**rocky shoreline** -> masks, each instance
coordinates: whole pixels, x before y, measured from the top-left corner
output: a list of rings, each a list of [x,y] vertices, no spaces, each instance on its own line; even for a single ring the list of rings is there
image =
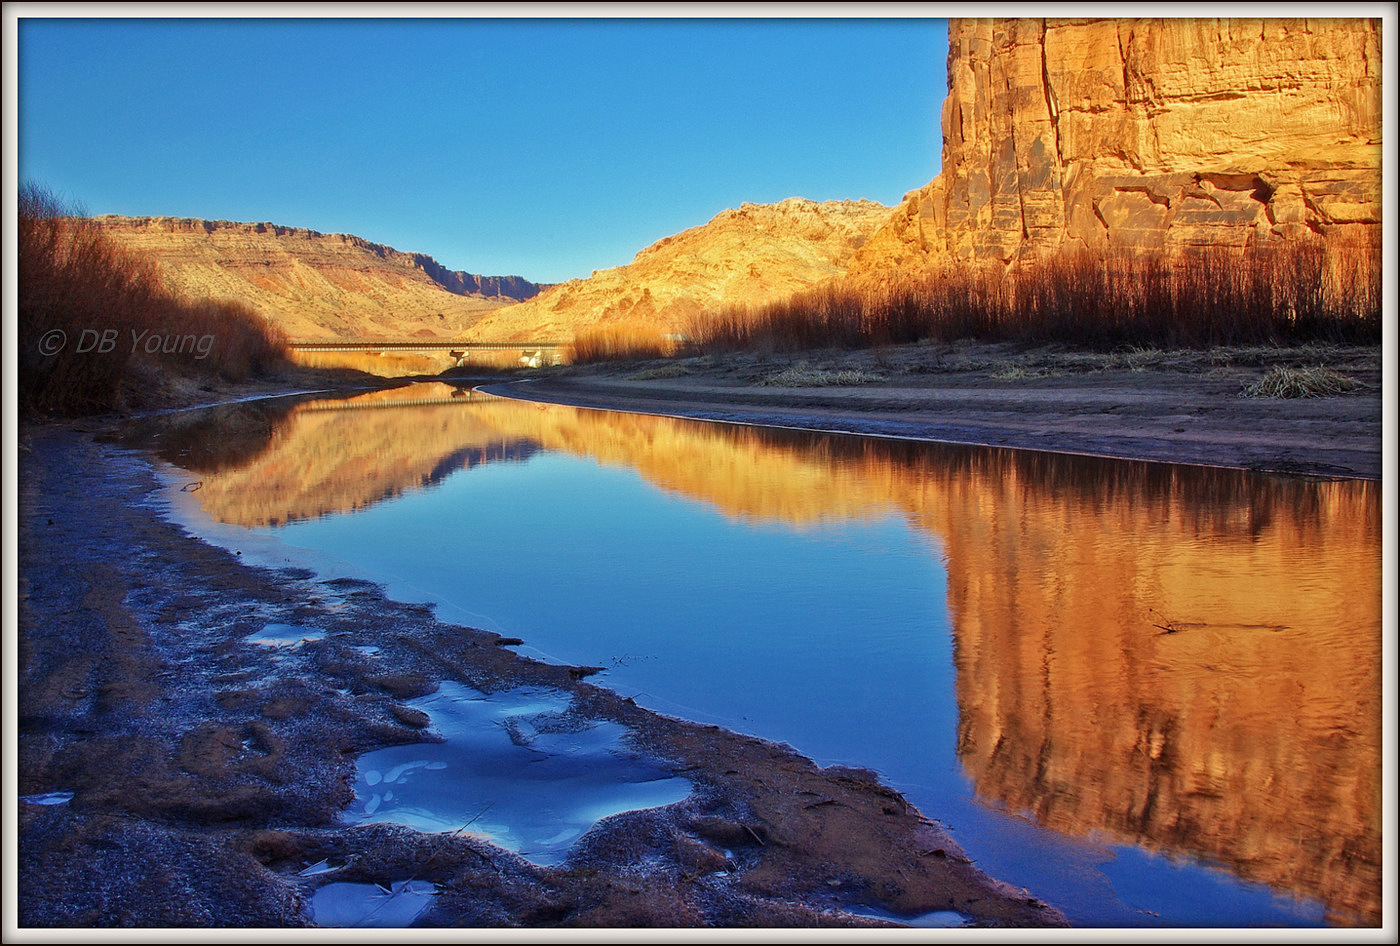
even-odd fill
[[[818,767],[785,746],[655,714],[586,681],[592,670],[542,664],[517,655],[496,634],[440,623],[429,607],[390,602],[374,584],[246,565],[236,554],[194,539],[161,516],[157,477],[143,455],[97,440],[102,424],[27,427],[20,438],[18,927],[297,927],[314,925],[309,902],[316,888],[332,883],[432,883],[436,894],[418,926],[876,926],[945,910],[984,927],[1065,925],[1055,909],[982,875],[941,828],[864,770]],[[433,835],[383,823],[346,827],[340,814],[353,799],[356,758],[373,749],[438,739],[429,719],[406,704],[451,680],[490,693],[523,686],[549,687],[565,694],[580,726],[607,720],[628,728],[632,749],[691,782],[694,791],[681,803],[606,818],[579,841],[563,864],[544,868],[461,831]],[[290,650],[261,647],[247,639],[271,623],[321,628],[325,635]]]

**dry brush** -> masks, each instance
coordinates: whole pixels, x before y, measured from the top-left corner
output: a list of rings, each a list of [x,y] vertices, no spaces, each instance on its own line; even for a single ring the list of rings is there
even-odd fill
[[[19,402],[27,412],[77,415],[121,408],[132,387],[174,375],[239,381],[284,363],[287,349],[282,335],[253,310],[239,302],[184,298],[167,287],[154,263],[116,245],[94,222],[76,213],[42,186],[25,184],[18,200]]]

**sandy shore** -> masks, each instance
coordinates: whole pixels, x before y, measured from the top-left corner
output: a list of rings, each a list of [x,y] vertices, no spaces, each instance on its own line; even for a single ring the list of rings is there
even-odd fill
[[[432,882],[438,892],[419,926],[879,926],[868,914],[911,916],[953,910],[979,925],[1064,925],[1056,910],[982,875],[941,828],[866,771],[819,767],[784,746],[658,715],[587,681],[591,669],[545,665],[518,656],[494,633],[443,624],[428,607],[395,603],[364,581],[320,581],[304,571],[257,568],[189,536],[161,516],[157,478],[142,455],[96,440],[91,425],[28,427],[20,439],[18,927],[308,926],[314,890],[330,883]],[[547,686],[568,695],[574,725],[611,721],[629,729],[631,748],[694,786],[688,799],[663,808],[624,813],[598,823],[558,866],[541,867],[465,832],[433,835],[387,824],[346,826],[341,814],[354,799],[355,759],[369,750],[438,739],[430,719],[407,703],[452,680],[489,693],[522,686]],[[247,638],[272,623],[318,628],[324,636],[291,649],[260,646]],[[308,875],[302,871],[324,860],[332,869]]]
[[[871,352],[697,358],[619,366],[583,367],[494,390],[515,397],[583,406],[740,422],[1287,473],[1379,479],[1382,465],[1382,370],[1377,348],[1223,349],[1206,352],[1141,351],[1100,355],[1045,347],[921,345]],[[1353,391],[1338,396],[1288,399],[1242,396],[1243,390],[1276,366],[1305,368],[1325,364],[1355,384]]]

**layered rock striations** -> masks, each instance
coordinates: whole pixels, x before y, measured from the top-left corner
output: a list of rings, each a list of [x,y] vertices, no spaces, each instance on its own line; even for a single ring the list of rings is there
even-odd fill
[[[1001,261],[1076,248],[1174,252],[1195,245],[1241,247],[1252,242],[1321,237],[1378,241],[1381,217],[1381,92],[1380,21],[1360,19],[968,19],[949,22],[948,96],[942,109],[943,170],[932,183],[907,195],[901,206],[851,263],[852,277],[866,279],[960,260]]]
[[[569,340],[578,329],[601,324],[644,324],[672,332],[684,332],[692,320],[710,309],[727,305],[758,305],[779,300],[844,272],[854,253],[889,216],[891,208],[868,200],[819,202],[791,197],[773,204],[747,204],[721,212],[707,223],[666,238],[638,252],[630,264],[594,272],[591,277],[558,284],[528,302],[492,313],[476,326],[473,333],[482,338],[520,338]]]
[[[542,288],[517,276],[484,276],[449,270],[428,255],[404,252],[351,235],[332,234],[266,223],[243,223],[182,218],[102,216],[94,219],[116,242],[154,260],[169,286],[193,298],[233,299],[252,306],[292,338],[454,337],[463,333],[485,313],[533,296]]]

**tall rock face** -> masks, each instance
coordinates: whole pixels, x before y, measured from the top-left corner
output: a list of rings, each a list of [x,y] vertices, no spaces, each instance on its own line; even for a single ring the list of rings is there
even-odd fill
[[[909,194],[886,226],[857,254],[850,271],[857,280],[959,260],[1004,261],[1071,248],[1171,251],[1200,246],[1243,246],[1251,242],[1321,236],[1378,240],[1381,220],[1381,41],[1379,20],[1193,19],[968,19],[949,22],[948,96],[943,106],[943,170],[931,184]]]

